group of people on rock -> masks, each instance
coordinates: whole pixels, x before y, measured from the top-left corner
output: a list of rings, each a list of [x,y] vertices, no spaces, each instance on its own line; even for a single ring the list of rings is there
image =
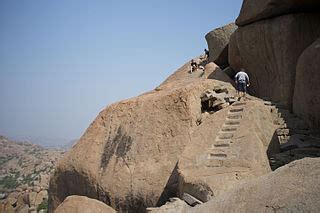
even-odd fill
[[[248,74],[246,73],[244,68],[241,68],[239,72],[235,75],[234,80],[235,80],[237,93],[239,98],[247,96],[246,95],[247,91],[247,87],[251,86],[250,85],[250,80]],[[191,62],[191,68],[190,73],[197,71],[198,69],[205,70],[205,68],[201,65],[194,59],[192,59]],[[206,49],[204,49],[204,55],[202,58],[204,61],[208,61],[209,59],[209,51]]]
[[[198,70],[199,69],[204,71],[206,69],[203,66],[194,59],[192,59],[191,62],[191,68],[190,73],[191,73]],[[204,49],[204,56],[203,56],[199,58],[203,61],[205,61],[209,59],[209,51],[206,49]]]

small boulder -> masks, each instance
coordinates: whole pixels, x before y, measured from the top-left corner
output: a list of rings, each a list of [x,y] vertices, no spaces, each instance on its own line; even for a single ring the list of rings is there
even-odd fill
[[[79,213],[77,212],[86,213],[116,213],[116,211],[104,203],[100,201],[83,196],[69,196],[61,203],[55,211],[55,213]]]
[[[208,79],[213,79],[226,82],[229,83],[234,84],[234,81],[224,72],[215,64],[211,62],[209,63],[205,66],[206,71],[207,70],[211,70],[213,71],[209,73],[211,73],[208,77]]]
[[[42,190],[44,191],[41,191],[37,194],[34,205],[37,207],[39,205],[45,200],[48,200],[48,192],[46,190]]]
[[[39,186],[34,186],[33,189],[33,191],[39,193],[41,191],[41,187]]]
[[[37,195],[37,193],[35,192],[31,192],[28,194],[29,200],[28,198],[29,204],[28,202],[29,206],[35,206]]]
[[[170,198],[170,201],[168,202],[164,205],[160,207],[156,208],[147,208],[147,212],[150,213],[185,213],[190,207],[184,201],[179,199],[180,198]]]
[[[228,46],[231,34],[237,29],[237,26],[233,23],[228,24],[228,25],[215,29],[207,34],[205,37],[208,44],[209,52],[209,60],[210,62],[214,62],[220,66],[224,66],[228,65]]]

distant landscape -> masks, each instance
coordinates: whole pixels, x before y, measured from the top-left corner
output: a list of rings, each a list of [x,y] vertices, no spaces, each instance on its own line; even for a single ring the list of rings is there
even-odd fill
[[[65,138],[53,137],[48,137],[42,136],[44,137],[38,136],[22,135],[18,135],[16,136],[5,136],[9,139],[13,141],[26,142],[28,142],[34,144],[39,145],[45,148],[50,148],[67,150],[72,147],[72,146],[77,140],[78,139],[70,140]]]
[[[67,144],[59,149],[49,149],[33,143],[24,141],[24,142],[13,141],[3,136],[0,136],[0,200],[6,199],[9,200],[10,205],[23,208],[28,206],[28,210],[34,210],[47,209],[48,192],[50,175],[53,173],[58,162],[63,156],[67,148]]]

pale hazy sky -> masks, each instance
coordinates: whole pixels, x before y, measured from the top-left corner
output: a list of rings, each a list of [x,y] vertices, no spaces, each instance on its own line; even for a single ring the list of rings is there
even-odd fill
[[[0,134],[8,136],[27,135],[36,136],[57,137],[71,139],[80,137],[99,112],[108,105],[119,100],[136,96],[154,88],[158,85],[175,70],[191,58],[202,53],[203,49],[207,47],[204,37],[206,33],[215,28],[234,21],[238,15],[242,0],[135,0],[0,0],[0,7]]]

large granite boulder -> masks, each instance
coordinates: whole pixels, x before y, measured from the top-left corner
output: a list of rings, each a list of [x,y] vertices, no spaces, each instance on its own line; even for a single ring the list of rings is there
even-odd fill
[[[320,124],[320,68],[320,39],[317,40],[303,52],[298,61],[296,74],[294,95],[293,104],[293,111],[302,118],[313,128],[319,130]]]
[[[224,67],[228,65],[228,46],[231,34],[237,29],[237,26],[233,23],[231,23],[227,25],[213,30],[211,32],[207,33],[205,37],[208,45],[209,51],[209,60],[210,62],[214,62],[220,66]]]
[[[49,211],[52,212],[68,195],[81,195],[100,200],[120,212],[143,212],[149,207],[164,203],[175,193],[176,182],[170,178],[180,156],[187,144],[191,143],[190,135],[194,128],[199,125],[202,118],[201,96],[207,89],[220,89],[227,92],[231,95],[235,92],[231,84],[206,78],[215,70],[206,69],[205,72],[199,70],[189,74],[190,64],[186,64],[154,90],[132,99],[122,101],[111,105],[100,113],[78,142],[60,163],[50,181],[49,200]]]
[[[320,11],[320,1],[316,0],[244,0],[240,13],[239,17],[237,18],[236,23],[239,26],[243,26],[257,21],[274,17],[291,13],[303,12]]]
[[[68,196],[58,207],[55,211],[55,213],[80,213],[78,212],[85,213],[116,213],[116,211],[104,203],[100,201],[83,196],[78,196],[74,195],[72,196]]]
[[[266,175],[240,184],[210,201],[204,204],[195,207],[185,212],[196,213],[209,212],[214,209],[215,212],[318,212],[320,208],[320,198],[319,200],[320,186],[319,182],[320,174],[320,158],[304,158],[304,159],[296,161],[280,168],[273,172]]]
[[[314,40],[320,36],[320,13],[298,14],[286,15],[253,23],[237,29],[235,33],[231,36],[229,47],[229,63],[234,70],[238,70],[241,68],[245,68],[251,80],[251,85],[249,89],[251,93],[259,97],[266,97],[274,101],[281,102],[288,107],[292,107],[292,102],[294,87],[296,69],[296,65],[299,57],[305,48],[309,46]]]

